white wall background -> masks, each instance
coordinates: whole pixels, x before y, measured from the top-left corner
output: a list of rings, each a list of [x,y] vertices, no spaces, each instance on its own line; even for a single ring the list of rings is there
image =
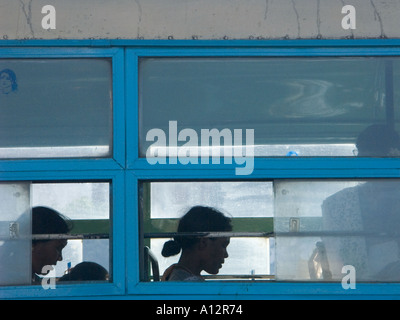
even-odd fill
[[[400,0],[394,0],[67,0],[0,0],[0,39],[133,39],[304,39],[389,38],[400,38]],[[356,29],[344,30],[341,25],[342,18],[346,15],[341,12],[344,5],[353,5],[356,10]],[[42,29],[42,20],[46,15],[41,12],[44,5],[52,5],[56,10],[56,29]]]

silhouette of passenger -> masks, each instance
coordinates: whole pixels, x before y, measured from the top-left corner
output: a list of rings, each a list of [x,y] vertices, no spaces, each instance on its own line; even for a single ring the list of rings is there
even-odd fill
[[[68,244],[66,239],[34,239],[32,241],[32,280],[33,284],[40,284],[41,279],[38,275],[42,274],[43,267],[56,265],[58,261],[62,261],[62,250]],[[72,224],[70,220],[55,210],[50,208],[38,206],[32,209],[32,235],[46,235],[65,234],[69,233],[72,228]]]
[[[333,237],[326,237],[324,241],[328,254],[329,264],[332,272],[338,277],[342,278],[341,269],[344,265],[352,265],[356,269],[357,280],[376,281],[400,281],[400,274],[393,271],[400,270],[398,263],[400,246],[399,236],[400,217],[399,213],[400,203],[400,184],[398,180],[384,179],[368,179],[353,187],[346,188],[326,198],[322,205],[323,222],[325,231],[339,231],[346,235]],[[400,138],[396,131],[390,127],[385,125],[376,124],[368,127],[360,134],[357,140],[358,157],[385,157],[400,156]]]
[[[228,256],[227,247],[230,241],[230,237],[206,237],[207,233],[212,232],[228,232],[232,230],[231,223],[231,219],[227,217],[222,213],[214,208],[201,206],[195,206],[188,211],[180,220],[178,228],[178,235],[174,239],[165,243],[161,254],[165,257],[176,255],[182,251],[179,262],[170,266],[163,274],[162,281],[205,281],[200,272],[205,271],[210,274],[218,274],[220,268]],[[197,236],[190,235],[190,236],[179,235],[179,233],[198,233],[202,233]]]
[[[357,140],[356,145],[358,152],[358,157],[383,157],[400,156],[400,136],[394,129],[387,125],[383,124],[373,124],[360,133]]]
[[[66,274],[62,276],[59,280],[59,282],[66,281],[91,281],[102,280],[104,281],[109,279],[109,275],[107,270],[99,264],[94,262],[86,261],[78,264],[74,267]]]

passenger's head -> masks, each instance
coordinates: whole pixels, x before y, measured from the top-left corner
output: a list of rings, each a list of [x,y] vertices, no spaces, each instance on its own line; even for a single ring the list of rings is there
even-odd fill
[[[65,217],[55,210],[47,207],[34,207],[32,210],[32,235],[46,235],[65,234],[69,233],[72,227],[71,222]],[[35,273],[40,274],[44,266],[49,265],[56,265],[58,261],[62,261],[62,251],[67,243],[67,239],[32,239],[32,271]]]
[[[357,140],[356,145],[358,152],[358,156],[365,157],[377,157],[394,156],[398,156],[400,151],[400,137],[396,131],[392,128],[387,125],[383,124],[375,124],[368,127],[363,131],[360,134]]]
[[[177,235],[173,241],[169,241],[165,243],[161,254],[166,257],[176,255],[182,250],[182,254],[189,252],[195,252],[200,258],[202,265],[202,269],[211,274],[216,274],[228,256],[226,249],[230,241],[229,237],[204,237],[211,232],[227,232],[232,231],[231,219],[227,217],[221,212],[211,207],[195,206],[188,211],[180,220],[177,233],[201,233],[197,236],[181,236]]]
[[[104,280],[108,280],[109,276],[108,271],[104,267],[94,262],[86,261],[80,263],[73,267],[69,273],[61,277],[59,281],[87,281]]]

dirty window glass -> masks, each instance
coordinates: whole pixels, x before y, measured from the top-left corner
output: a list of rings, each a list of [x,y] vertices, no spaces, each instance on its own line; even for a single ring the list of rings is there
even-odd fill
[[[70,283],[79,283],[83,281],[108,281],[112,278],[110,222],[110,182],[45,183],[26,182],[22,183],[0,183],[0,194],[5,205],[0,214],[1,237],[0,242],[0,262],[2,273],[0,280],[0,285],[58,285]]]
[[[142,224],[143,228],[142,241],[143,247],[149,248],[155,259],[148,259],[147,251],[143,252],[145,261],[142,265],[142,281],[154,281],[154,264],[157,264],[160,277],[164,274],[168,267],[178,262],[180,253],[166,257],[162,254],[164,244],[172,238],[177,230],[180,219],[192,208],[198,206],[212,208],[231,219],[232,233],[228,232],[229,242],[227,249],[228,257],[221,259],[221,266],[218,273],[209,273],[205,270],[201,275],[202,279],[215,280],[270,279],[272,275],[273,264],[271,247],[273,242],[267,234],[272,231],[273,204],[272,182],[152,182],[142,184]],[[221,238],[226,234],[222,232]],[[214,223],[211,219],[210,225]],[[202,215],[202,211],[197,214]]]
[[[39,158],[48,157],[55,158],[78,157],[107,157],[111,155],[112,147],[112,74],[111,61],[107,59],[0,59],[0,158],[6,159],[15,158]]]
[[[0,209],[0,285],[7,285],[30,284],[31,280],[31,262],[30,258],[31,254],[31,225],[30,202],[30,183],[0,183],[0,197],[2,205]]]
[[[391,180],[365,180],[311,181],[275,181],[275,214],[274,227],[276,235],[276,280],[285,280],[341,281],[348,271],[352,270],[353,281],[366,281],[399,282],[400,259],[399,252],[400,235],[398,228],[400,221],[398,210],[400,203],[400,183],[399,179]]]
[[[212,143],[212,147],[240,146],[247,143],[244,137],[234,139],[234,130],[254,129],[254,155],[263,157],[276,156],[350,156],[398,156],[399,137],[397,133],[399,125],[399,94],[400,60],[395,57],[244,57],[237,58],[229,57],[151,58],[140,59],[139,72],[140,157],[176,156],[183,147],[198,148],[192,154],[199,157]],[[207,139],[208,144],[203,144],[202,130],[218,130],[218,146]],[[360,135],[372,125],[384,125],[364,133],[360,146],[356,145]],[[231,135],[227,138],[221,133],[229,129]],[[387,140],[387,145],[381,146],[381,140]],[[371,142],[365,151],[365,141]],[[155,136],[153,129],[159,130]]]
[[[400,238],[398,209],[400,205],[400,179],[318,180],[277,180],[272,181],[208,182],[142,182],[141,187],[141,281],[210,281],[214,280],[245,281],[300,281],[341,282],[351,269],[351,278],[357,282],[400,282]],[[198,275],[192,265],[188,264],[184,252],[195,253],[191,258],[202,256],[202,252],[192,249],[206,238],[212,238],[213,248],[219,248],[215,239],[230,239],[225,251],[221,250],[221,256],[207,256],[206,261],[218,261],[214,270],[203,262],[199,268],[203,271]],[[218,219],[213,220],[203,211],[210,206],[230,218],[232,228],[212,229]],[[200,229],[204,221],[211,230]],[[190,246],[186,240],[190,237],[194,240]]]

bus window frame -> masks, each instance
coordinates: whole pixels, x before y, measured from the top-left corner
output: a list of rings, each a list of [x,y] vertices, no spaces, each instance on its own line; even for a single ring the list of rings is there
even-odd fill
[[[111,57],[113,62],[113,157],[101,159],[64,159],[0,160],[0,181],[67,181],[109,180],[113,187],[112,212],[113,252],[113,282],[105,284],[85,284],[63,285],[55,290],[44,290],[40,287],[26,286],[0,287],[0,299],[26,298],[95,297],[109,298],[122,297],[133,299],[220,299],[243,298],[247,299],[306,298],[313,297],[358,299],[363,298],[399,298],[400,283],[359,283],[354,290],[344,290],[340,283],[290,282],[243,282],[237,283],[223,282],[201,283],[146,283],[139,280],[139,186],[142,181],[174,180],[236,180],[241,178],[234,175],[235,166],[226,164],[214,165],[149,165],[145,159],[138,157],[138,58],[153,56],[183,56],[187,57],[202,56],[308,56],[335,56],[339,54],[347,56],[400,56],[400,39],[353,39],[267,40],[141,40],[119,39],[57,40],[33,40],[0,40],[0,58],[26,58]],[[289,179],[400,178],[400,158],[312,158],[291,157],[287,158],[254,158],[254,171],[249,178],[256,180]]]
[[[231,181],[251,179],[255,181],[282,179],[327,179],[396,178],[400,177],[400,158],[314,157],[291,157],[281,158],[255,157],[254,162],[254,172],[248,177],[235,176],[235,164],[149,164],[146,159],[139,157],[138,136],[140,128],[127,125],[127,191],[132,190],[127,198],[128,212],[139,209],[137,201],[129,201],[139,197],[138,189],[141,182],[164,181]],[[175,297],[232,297],[232,295],[244,296],[248,298],[270,298],[278,295],[284,297],[299,297],[303,295],[324,295],[332,297],[343,297],[390,296],[397,295],[400,288],[399,283],[358,283],[355,290],[345,290],[341,283],[288,281],[282,282],[232,282],[214,281],[206,283],[162,282],[141,282],[139,278],[140,270],[140,243],[138,235],[140,233],[139,216],[128,215],[127,219],[128,233],[127,249],[128,279],[127,286],[128,294],[142,295],[149,297],[171,295]],[[127,88],[127,105],[132,107],[127,107],[127,121],[139,125],[139,93],[138,86],[140,58],[187,57],[261,57],[337,57],[400,56],[400,49],[397,45],[385,48],[376,41],[369,41],[366,47],[359,45],[364,42],[355,40],[347,43],[337,40],[319,42],[302,40],[296,42],[272,41],[259,42],[253,47],[249,41],[227,41],[224,45],[216,41],[204,42],[177,48],[174,46],[166,48],[162,46],[155,48],[128,48],[126,52]]]

